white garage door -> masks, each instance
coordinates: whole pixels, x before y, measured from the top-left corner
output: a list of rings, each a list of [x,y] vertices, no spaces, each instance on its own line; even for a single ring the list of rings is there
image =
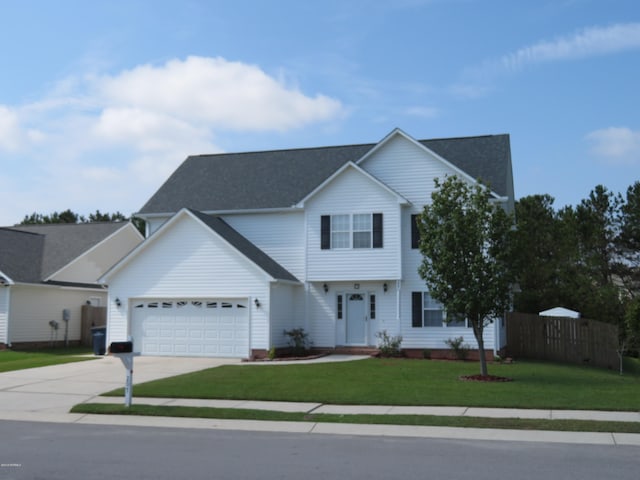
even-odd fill
[[[134,349],[145,355],[180,356],[241,357],[247,357],[249,353],[249,311],[247,299],[228,299],[158,299],[158,300],[132,301],[132,334],[134,342]]]

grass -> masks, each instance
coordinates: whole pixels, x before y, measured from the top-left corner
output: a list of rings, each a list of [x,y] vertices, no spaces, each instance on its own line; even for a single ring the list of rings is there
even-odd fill
[[[93,359],[85,355],[92,353],[91,349],[84,347],[72,347],[68,348],[56,348],[20,351],[12,350],[6,350],[0,351],[0,372],[3,372],[33,368],[81,361]]]
[[[72,409],[71,413],[108,414],[201,418],[308,422],[348,423],[353,424],[384,424],[422,426],[434,426],[531,430],[543,430],[589,432],[640,433],[640,423],[600,421],[528,419],[506,418],[457,417],[424,415],[364,415],[310,414],[298,412],[283,412],[259,410],[172,406],[157,406],[138,404],[128,407],[118,404],[79,404]]]
[[[490,374],[512,378],[514,382],[500,383],[465,382],[458,380],[458,376],[478,373],[478,363],[467,362],[431,361],[399,359],[368,359],[360,361],[290,365],[234,365],[215,368],[136,385],[133,390],[136,397],[160,397],[313,402],[329,404],[413,405],[518,408],[616,410],[638,411],[640,407],[640,361],[629,359],[625,375],[602,369],[542,362],[523,361],[508,365],[500,364],[490,365]],[[106,394],[121,396],[124,392],[120,389]]]

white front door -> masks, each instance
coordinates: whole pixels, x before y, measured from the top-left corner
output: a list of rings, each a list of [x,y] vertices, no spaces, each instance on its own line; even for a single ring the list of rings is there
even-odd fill
[[[346,294],[346,343],[349,345],[366,345],[366,295],[359,293],[353,293],[351,294]]]

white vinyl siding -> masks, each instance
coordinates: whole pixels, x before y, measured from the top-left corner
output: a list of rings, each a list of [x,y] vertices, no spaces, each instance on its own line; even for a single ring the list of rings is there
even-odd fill
[[[171,215],[149,218],[151,219],[146,220],[147,236],[149,236],[159,229],[163,224],[171,218],[172,214]]]
[[[444,176],[456,174],[455,170],[444,163],[432,154],[399,135],[392,138],[370,157],[358,165],[407,199],[415,206],[421,206],[430,203],[431,194],[435,189],[434,178],[444,180]]]
[[[63,341],[65,333],[65,323],[62,319],[62,313],[64,309],[69,309],[71,314],[68,324],[68,341],[78,341],[81,337],[81,308],[91,297],[100,297],[102,302],[106,302],[107,293],[101,293],[97,290],[83,289],[75,289],[64,287],[29,285],[13,285],[11,289],[11,323],[8,342],[12,343],[29,342],[48,342],[54,340]],[[49,324],[52,319],[59,323],[58,330],[54,332]]]
[[[271,307],[270,315],[271,319],[271,335],[269,347],[284,347],[288,345],[289,338],[283,334],[284,331],[296,328],[305,328],[304,319],[304,288],[300,285],[279,284],[275,283],[271,289],[271,299],[270,303]]]
[[[307,238],[307,281],[323,281],[392,279],[401,278],[400,260],[400,216],[401,208],[398,202],[398,198],[355,169],[347,169],[311,199],[306,206]],[[350,216],[364,214],[371,216],[372,212],[382,214],[382,248],[343,248],[321,249],[321,216],[332,215],[332,221],[339,215]],[[352,228],[349,224],[345,228]]]
[[[125,340],[132,331],[128,321],[131,306],[127,299],[164,298],[179,298],[183,299],[221,297],[248,298],[251,302],[251,349],[266,349],[269,341],[268,314],[270,307],[269,276],[206,227],[185,212],[166,229],[158,232],[128,263],[109,278],[110,293],[108,342]],[[120,298],[121,307],[115,305],[115,298]],[[252,302],[257,298],[260,303],[260,309]]]
[[[226,215],[222,217],[228,224],[277,262],[298,279],[303,279],[305,274],[304,269],[304,212],[293,212],[291,213],[273,213]]]
[[[8,344],[8,335],[7,337],[8,330],[9,308],[10,289],[13,287],[0,286],[0,344]]]

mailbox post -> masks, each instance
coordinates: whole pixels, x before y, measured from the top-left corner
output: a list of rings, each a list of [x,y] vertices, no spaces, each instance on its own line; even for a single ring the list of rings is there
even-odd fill
[[[112,342],[109,348],[109,352],[120,359],[126,370],[125,395],[125,406],[130,407],[132,403],[132,389],[133,385],[132,381],[133,375],[133,361],[135,356],[139,356],[141,354],[133,352],[133,341],[127,341],[125,342]]]

